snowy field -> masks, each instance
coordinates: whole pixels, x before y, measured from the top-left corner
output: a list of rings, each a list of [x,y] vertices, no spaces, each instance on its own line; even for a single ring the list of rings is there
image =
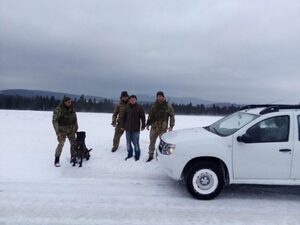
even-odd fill
[[[56,169],[53,165],[55,148],[57,143],[51,121],[52,117],[52,112],[12,111],[0,110],[0,225],[50,225],[54,224],[67,225],[143,225],[147,224],[182,225],[201,224],[210,225],[235,225],[245,224],[258,225],[262,224],[267,225],[273,224],[288,225],[300,224],[300,187],[278,187],[246,185],[237,185],[226,187],[217,199],[210,201],[201,201],[193,199],[187,192],[184,185],[173,180],[165,175],[160,169],[157,161],[146,163],[149,131],[142,131],[141,136],[141,160],[137,162],[133,160],[126,161],[125,136],[122,137],[120,149],[115,153],[110,153],[114,129],[110,126],[111,114],[89,113],[78,113],[79,128],[87,132],[86,146],[93,148],[90,161],[84,163],[83,168],[73,167],[69,164],[69,145],[67,141],[61,157],[61,167]],[[176,116],[176,129],[208,125],[219,117],[187,116]]]

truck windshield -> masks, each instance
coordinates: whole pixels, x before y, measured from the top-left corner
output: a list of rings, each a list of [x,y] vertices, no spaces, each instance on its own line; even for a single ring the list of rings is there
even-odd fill
[[[252,121],[258,117],[260,116],[258,115],[242,112],[236,112],[219,120],[211,125],[204,128],[211,132],[212,132],[220,136],[227,136],[231,135]]]

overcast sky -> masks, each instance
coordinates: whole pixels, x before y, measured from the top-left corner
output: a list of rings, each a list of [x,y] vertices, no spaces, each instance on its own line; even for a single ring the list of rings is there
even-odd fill
[[[123,90],[127,90],[131,93],[154,95],[157,90],[164,90],[168,96],[191,96],[209,100],[244,103],[300,102],[300,0],[205,0],[153,0],[149,1],[133,0],[0,0],[0,89],[21,88],[67,92],[71,93],[95,95],[106,97],[117,96]]]

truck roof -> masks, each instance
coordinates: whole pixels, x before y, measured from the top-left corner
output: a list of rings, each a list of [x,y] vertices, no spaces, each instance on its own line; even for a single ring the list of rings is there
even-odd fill
[[[263,115],[268,113],[277,112],[283,110],[292,110],[296,111],[300,110],[300,104],[298,105],[277,105],[273,104],[275,105],[250,105],[244,106],[239,110],[245,112],[259,115]]]

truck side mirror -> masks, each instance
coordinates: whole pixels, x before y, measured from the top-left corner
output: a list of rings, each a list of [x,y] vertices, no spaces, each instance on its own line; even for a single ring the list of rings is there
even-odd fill
[[[251,136],[248,134],[243,134],[242,136],[238,136],[237,139],[238,142],[247,143],[251,143]]]

